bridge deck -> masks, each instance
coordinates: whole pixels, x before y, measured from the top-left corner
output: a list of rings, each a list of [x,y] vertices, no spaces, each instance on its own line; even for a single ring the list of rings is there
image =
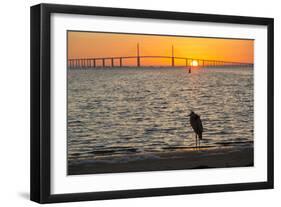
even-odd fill
[[[243,67],[252,66],[254,65],[252,63],[236,62],[232,62],[220,60],[197,59],[193,58],[185,57],[163,56],[121,56],[119,57],[102,57],[88,58],[72,59],[68,59],[68,63],[67,63],[69,68],[86,68],[107,67],[121,67],[126,66],[122,63],[127,59],[136,59],[136,67],[145,67],[145,65],[141,65],[141,60],[144,59],[149,59],[153,58],[156,59],[170,59],[171,61],[171,65],[167,65],[167,67],[177,67],[176,63],[175,65],[175,60],[185,60],[185,67],[192,66],[193,61],[196,61],[199,67],[208,67],[229,66],[239,66]],[[106,61],[107,61],[110,60],[110,64],[106,66]],[[116,60],[118,60],[119,64],[116,64]]]

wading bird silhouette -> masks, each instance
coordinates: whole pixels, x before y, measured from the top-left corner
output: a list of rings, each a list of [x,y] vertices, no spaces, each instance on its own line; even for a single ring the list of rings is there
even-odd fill
[[[192,127],[194,131],[196,136],[195,135],[196,149],[198,146],[199,143],[199,149],[200,147],[200,140],[202,140],[203,128],[202,122],[199,115],[195,113],[192,110],[191,113],[187,116],[190,116],[190,121],[191,127]]]

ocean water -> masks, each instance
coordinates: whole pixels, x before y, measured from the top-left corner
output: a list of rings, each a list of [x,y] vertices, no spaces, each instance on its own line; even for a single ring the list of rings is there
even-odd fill
[[[168,152],[194,149],[195,143],[195,135],[189,123],[188,115],[191,110],[200,115],[204,129],[201,147],[212,148],[234,147],[238,149],[242,147],[253,145],[253,110],[254,105],[253,98],[253,68],[247,67],[231,68],[208,68],[194,69],[190,75],[186,68],[136,68],[80,69],[68,69],[68,105],[67,150],[69,162],[84,161],[112,161],[117,157],[121,158],[153,156],[157,157],[157,152]]]

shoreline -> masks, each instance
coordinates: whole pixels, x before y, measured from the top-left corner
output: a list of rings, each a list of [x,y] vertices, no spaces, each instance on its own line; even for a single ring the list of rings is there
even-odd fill
[[[239,167],[247,167],[254,166],[254,152],[252,146],[249,146],[241,148],[232,148],[228,147],[220,148],[206,148],[187,150],[175,151],[158,153],[146,154],[143,157],[139,155],[128,155],[129,158],[142,158],[118,162],[107,162],[102,159],[98,159],[87,162],[68,163],[68,175],[96,174],[101,173],[111,173],[134,172],[154,171],[171,170],[197,169],[216,168]],[[123,155],[118,158],[127,158]]]

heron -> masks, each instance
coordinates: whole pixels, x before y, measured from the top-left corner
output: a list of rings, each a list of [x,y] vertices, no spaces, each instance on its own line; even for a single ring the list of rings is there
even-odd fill
[[[188,116],[190,117],[190,124],[193,129],[195,133],[195,137],[196,147],[196,149],[199,143],[199,149],[200,147],[200,140],[202,140],[203,128],[202,122],[199,115],[197,114],[192,111],[191,112]]]

